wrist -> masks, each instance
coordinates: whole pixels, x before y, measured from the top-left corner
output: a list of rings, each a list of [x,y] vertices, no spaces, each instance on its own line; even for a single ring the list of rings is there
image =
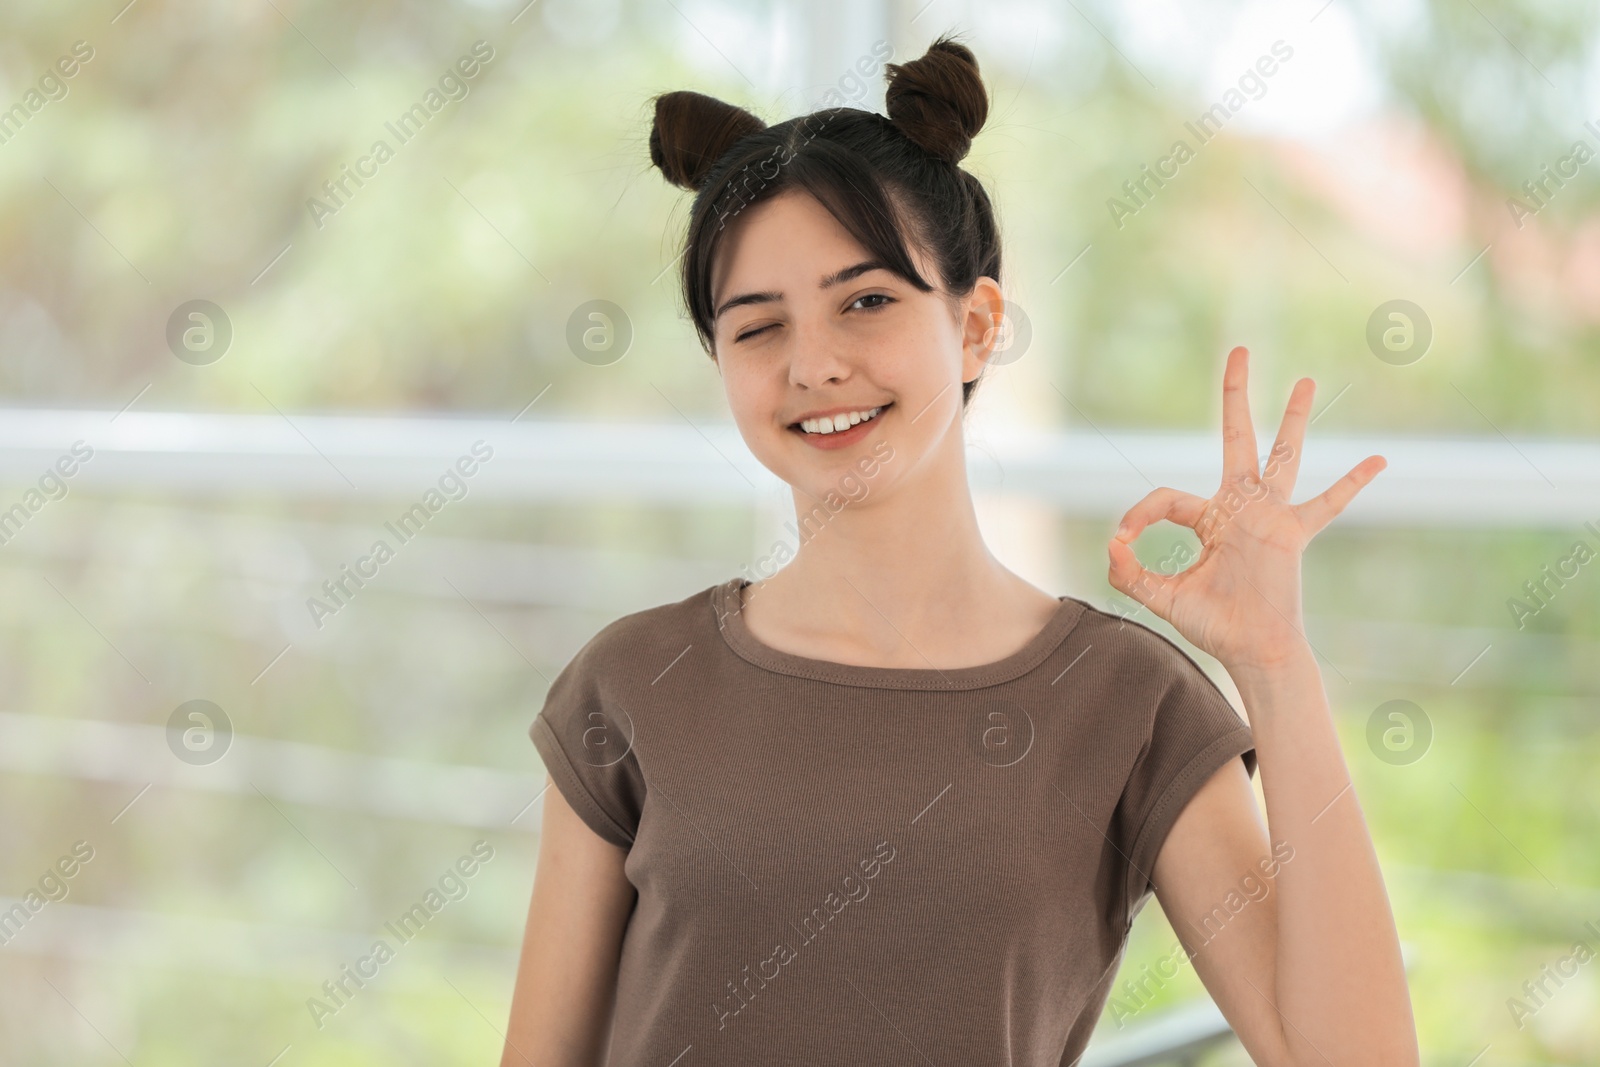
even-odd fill
[[[1247,696],[1250,690],[1261,691],[1308,672],[1320,676],[1313,651],[1308,641],[1301,639],[1243,659],[1235,659],[1223,664],[1238,687],[1242,696]]]

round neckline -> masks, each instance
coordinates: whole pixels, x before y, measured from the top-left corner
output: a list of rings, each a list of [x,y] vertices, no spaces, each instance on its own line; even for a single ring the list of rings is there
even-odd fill
[[[779,650],[760,641],[747,628],[743,614],[744,592],[753,583],[739,575],[711,588],[711,605],[717,626],[728,646],[743,659],[768,671],[830,683],[875,688],[919,690],[967,690],[1014,680],[1040,665],[1063,641],[1087,609],[1085,603],[1069,596],[1059,596],[1060,606],[1044,627],[1017,651],[990,663],[954,668],[904,668],[858,665],[811,658]]]

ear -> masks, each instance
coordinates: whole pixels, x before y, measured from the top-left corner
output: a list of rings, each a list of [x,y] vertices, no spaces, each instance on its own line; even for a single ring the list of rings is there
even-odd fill
[[[1006,304],[1003,291],[995,280],[987,276],[978,278],[971,292],[963,301],[963,358],[962,381],[967,382],[974,381],[994,355],[996,348],[1004,345],[1007,340],[1006,331],[1012,327],[1005,320]]]

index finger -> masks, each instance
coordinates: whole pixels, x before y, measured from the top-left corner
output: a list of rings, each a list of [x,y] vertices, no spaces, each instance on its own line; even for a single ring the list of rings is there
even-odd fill
[[[1315,388],[1314,380],[1308,377],[1299,379],[1293,387],[1270,457],[1262,474],[1262,482],[1281,491],[1283,500],[1287,502],[1291,497],[1297,477],[1308,417]]]
[[[1130,544],[1147,526],[1165,520],[1194,529],[1203,516],[1207,502],[1196,495],[1170,487],[1162,486],[1150,492],[1124,514],[1114,537]]]

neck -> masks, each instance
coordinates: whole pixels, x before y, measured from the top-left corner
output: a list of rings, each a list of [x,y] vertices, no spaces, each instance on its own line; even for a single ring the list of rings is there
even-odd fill
[[[792,619],[818,622],[830,630],[877,634],[891,621],[976,616],[978,607],[1016,589],[1020,580],[995,559],[982,538],[968,482],[963,435],[958,424],[912,469],[893,469],[906,453],[902,450],[880,465],[874,478],[858,476],[844,483],[850,491],[834,488],[838,500],[849,501],[837,511],[796,487],[793,494],[799,545],[793,560],[746,595],[761,596]]]

